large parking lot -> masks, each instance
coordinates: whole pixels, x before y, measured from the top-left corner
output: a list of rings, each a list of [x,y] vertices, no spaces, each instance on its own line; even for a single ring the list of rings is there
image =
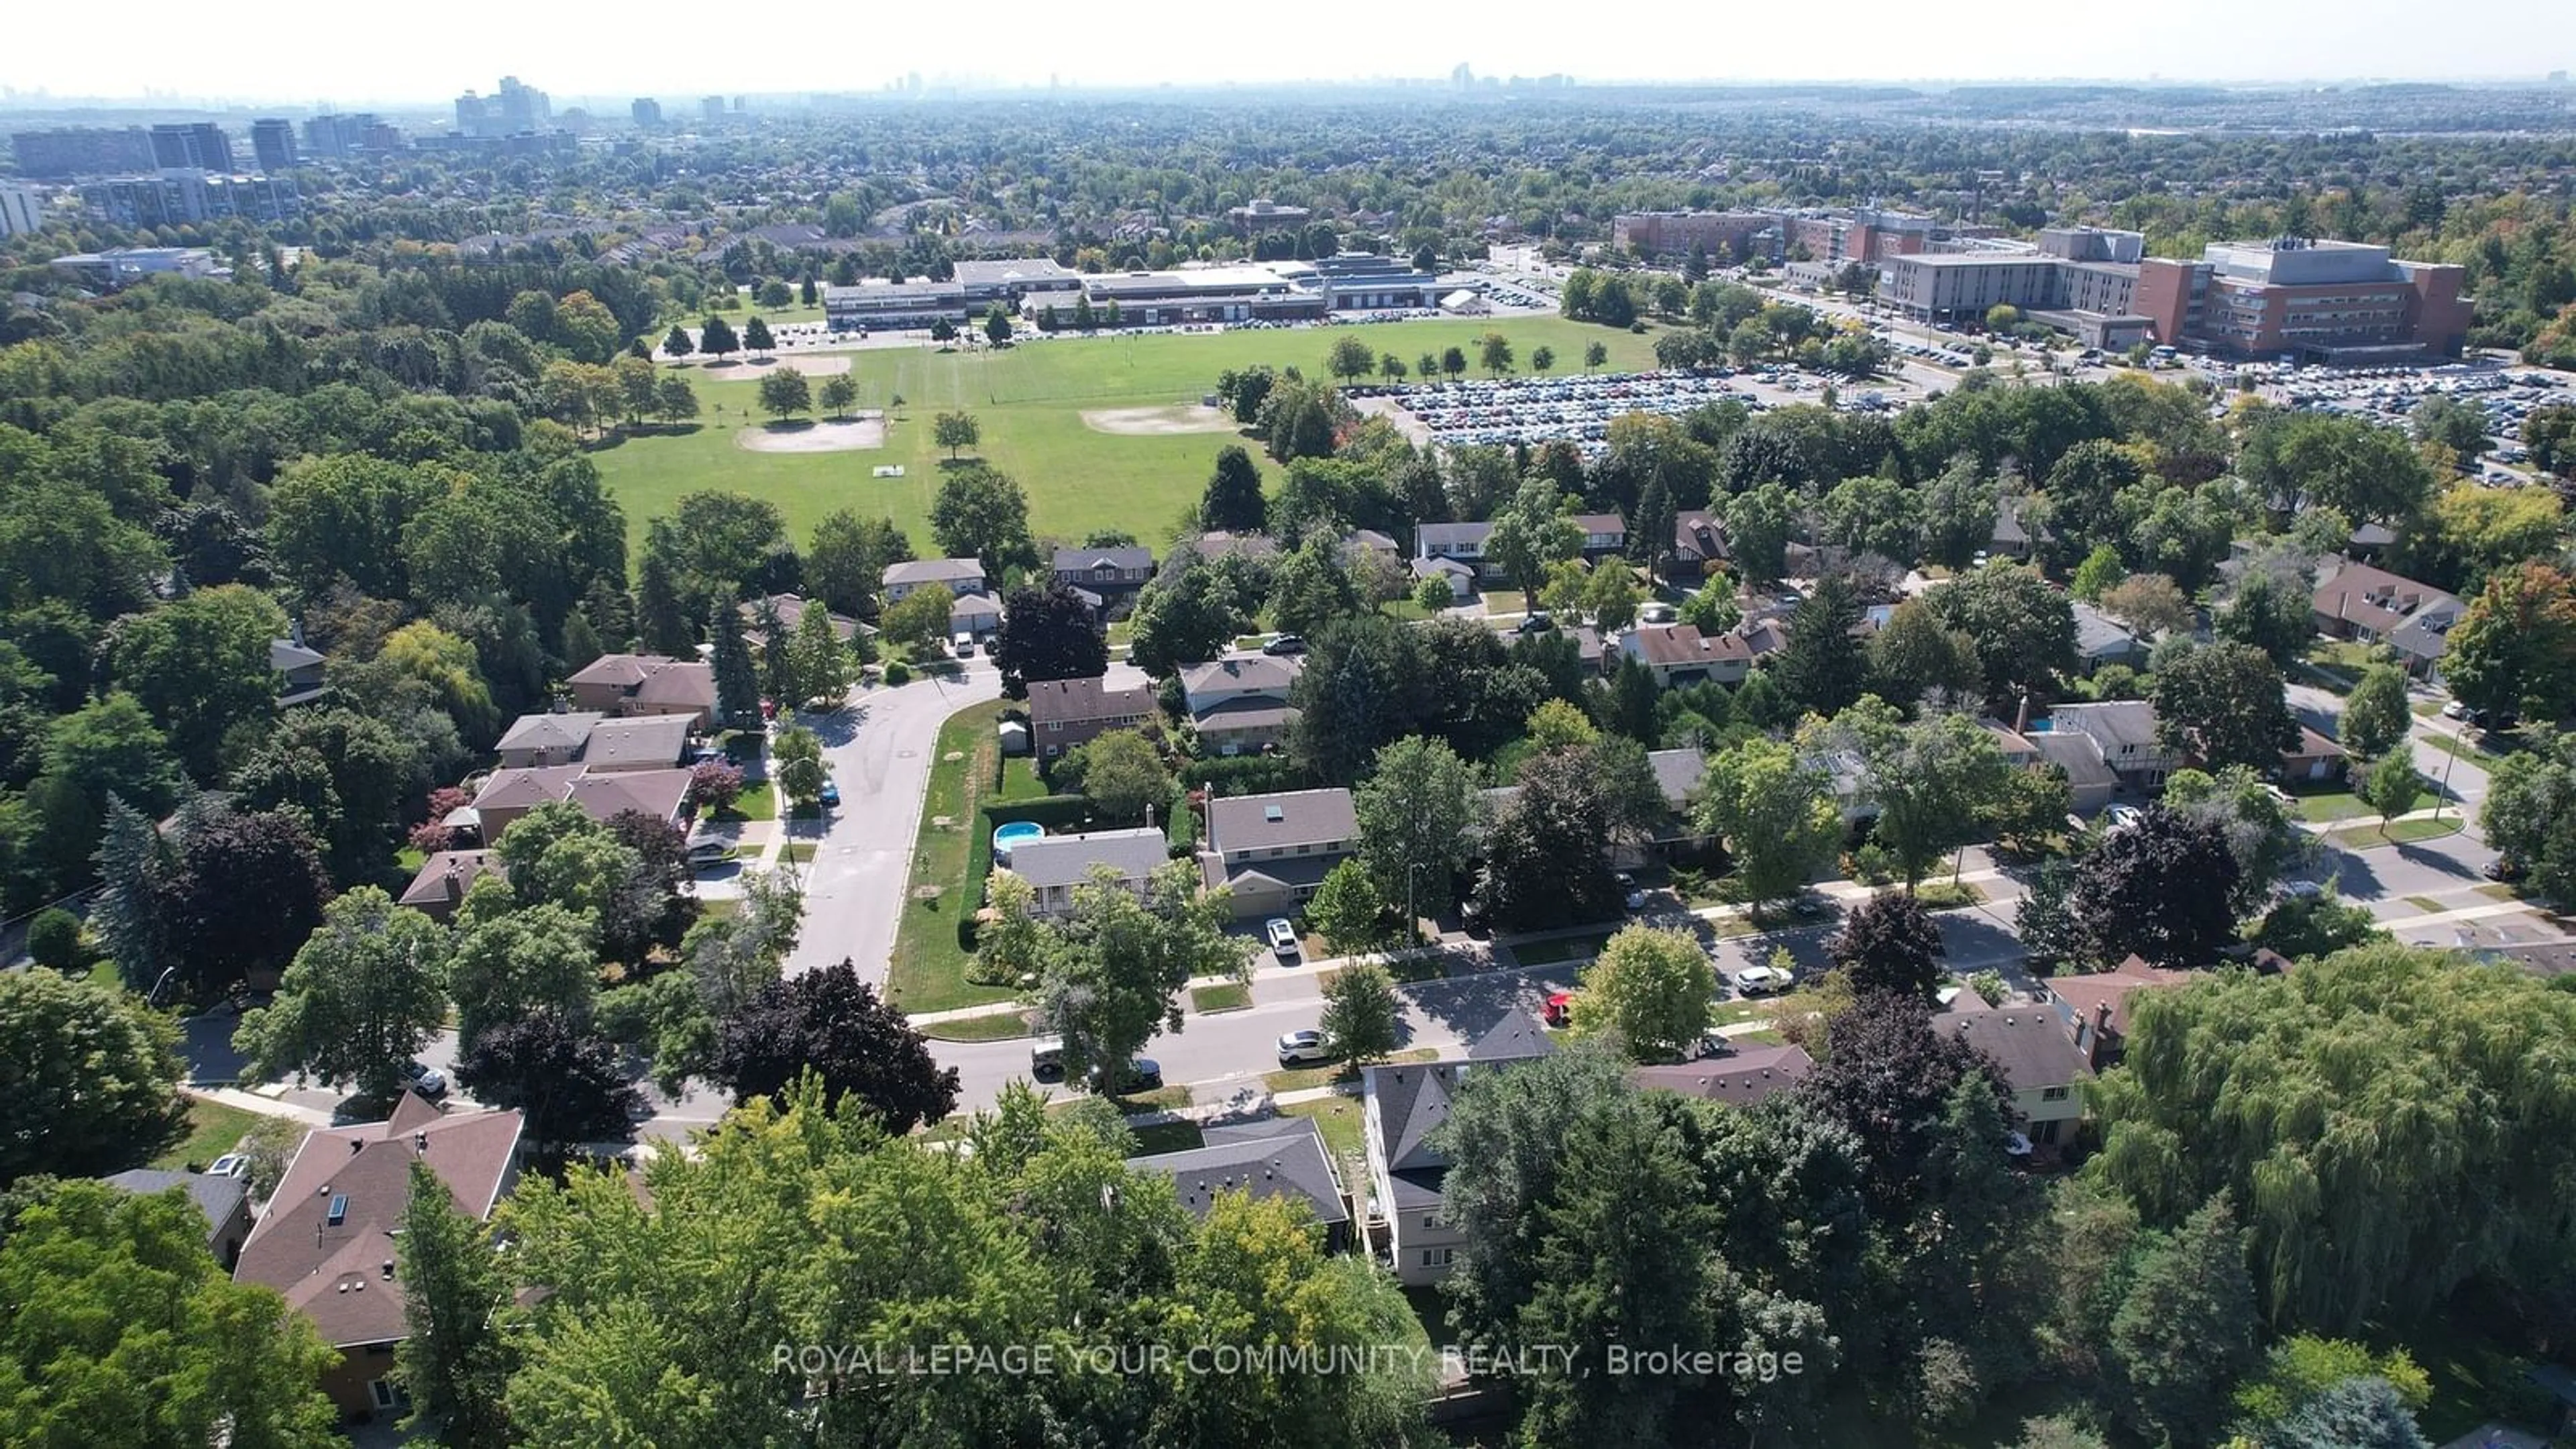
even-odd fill
[[[1837,406],[1846,411],[1874,411],[1906,402],[1906,386],[1898,381],[1837,379],[1784,366],[1736,373],[1728,369],[1699,372],[1656,371],[1626,374],[1457,380],[1382,390],[1434,441],[1451,446],[1573,442],[1590,454],[1605,447],[1609,422],[1628,413],[1685,414],[1712,403],[1734,400],[1756,411],[1781,403],[1822,401],[1827,387],[1837,388]]]
[[[2254,369],[2265,394],[2290,406],[2349,414],[2403,427],[2416,407],[2429,397],[2446,395],[2476,404],[2485,414],[2492,445],[2488,456],[2498,464],[2521,465],[2529,460],[2520,435],[2525,418],[2537,407],[2576,406],[2576,382],[2561,374],[2463,363],[2424,368],[2339,369],[2279,366]],[[2483,468],[2485,482],[2521,481],[2501,467]]]

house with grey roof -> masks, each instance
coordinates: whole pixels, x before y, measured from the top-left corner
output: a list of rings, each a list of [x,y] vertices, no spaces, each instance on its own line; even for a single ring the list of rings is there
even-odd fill
[[[2088,676],[2106,665],[2120,664],[2139,669],[2145,665],[2149,651],[2147,645],[2133,632],[2081,599],[2071,601],[2076,637],[2076,651],[2080,669]]]
[[[1486,543],[1495,525],[1489,522],[1466,523],[1427,523],[1417,526],[1416,559],[1448,559],[1474,569],[1480,579],[1500,577],[1500,567],[1486,557]]]
[[[1152,874],[1170,859],[1164,830],[1150,826],[1047,836],[1011,844],[1005,860],[997,860],[997,869],[1006,869],[1033,887],[1032,916],[1056,920],[1071,914],[1075,889],[1092,881],[1097,873],[1106,872],[1120,884],[1141,893]]]
[[[1349,790],[1330,788],[1210,799],[1206,803],[1206,844],[1199,856],[1206,885],[1230,889],[1235,915],[1248,919],[1287,915],[1312,894],[1329,871],[1355,849],[1358,828]]]
[[[429,855],[401,894],[397,902],[442,922],[452,917],[477,880],[488,874],[507,878],[497,850],[485,849],[443,850]]]
[[[2160,789],[2168,775],[2183,763],[2181,755],[2159,742],[2154,706],[2142,699],[2057,705],[2050,716],[2049,732],[2079,732],[2089,736],[2099,747],[2103,761],[2115,773],[2124,787],[2144,791]]]
[[[303,644],[299,626],[292,637],[272,639],[269,644],[270,669],[279,676],[278,704],[287,707],[313,702],[321,697],[325,688],[325,656]]]
[[[204,1172],[137,1168],[110,1175],[100,1180],[117,1190],[136,1195],[151,1195],[182,1188],[207,1222],[207,1248],[228,1274],[236,1265],[254,1224],[246,1176],[214,1176]]]
[[[1614,511],[1572,515],[1572,521],[1583,533],[1582,553],[1585,558],[1592,561],[1624,552],[1627,542],[1627,524],[1623,514]]]
[[[1989,1007],[1973,992],[1963,992],[1958,1000],[1970,1008],[1936,1014],[1930,1019],[1933,1031],[1962,1038],[1992,1059],[2012,1096],[2017,1125],[2033,1144],[2048,1146],[2072,1141],[2083,1111],[2082,1086],[2095,1075],[2086,1052],[2079,1047],[2054,1008],[2046,1006]]]
[[[2411,676],[2436,679],[2449,632],[2466,610],[2458,597],[2368,564],[2328,559],[2322,566],[2312,596],[2312,617],[2317,630],[2335,638],[2386,643],[2399,654]]]
[[[2072,809],[2088,815],[2109,805],[2120,784],[2119,777],[2106,761],[2098,741],[2079,730],[2033,732],[2025,736],[2043,766],[2052,766],[2064,772],[2069,785]]]
[[[612,718],[595,711],[559,710],[520,716],[496,744],[502,768],[521,769],[579,764],[594,772],[669,769],[679,766],[695,726],[693,715],[665,714]]]
[[[1644,664],[1661,688],[1711,682],[1731,685],[1742,683],[1750,671],[1754,656],[1745,639],[1735,633],[1704,634],[1691,624],[1641,625],[1621,636],[1622,653]]]
[[[1050,568],[1054,581],[1105,596],[1134,593],[1153,577],[1155,560],[1149,548],[1126,546],[1105,548],[1062,548],[1055,551]]]
[[[1362,1130],[1370,1179],[1364,1224],[1373,1251],[1408,1287],[1434,1284],[1446,1278],[1465,1235],[1443,1215],[1443,1185],[1451,1159],[1431,1139],[1447,1121],[1454,1097],[1476,1073],[1498,1071],[1551,1054],[1553,1047],[1542,1025],[1517,1007],[1469,1048],[1464,1060],[1368,1066],[1361,1071]]]
[[[973,558],[941,558],[898,562],[884,567],[881,576],[881,588],[886,604],[897,603],[918,588],[934,585],[946,588],[953,596],[987,593],[987,579],[981,560]]]
[[[1283,1117],[1250,1123],[1207,1127],[1200,1148],[1132,1157],[1128,1165],[1171,1177],[1180,1203],[1195,1215],[1205,1217],[1223,1192],[1242,1192],[1257,1200],[1284,1199],[1303,1204],[1325,1230],[1328,1251],[1346,1247],[1352,1226],[1347,1193],[1313,1118]]]

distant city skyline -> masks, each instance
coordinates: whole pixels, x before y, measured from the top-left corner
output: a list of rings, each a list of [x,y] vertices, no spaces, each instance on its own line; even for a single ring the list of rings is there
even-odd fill
[[[596,10],[470,0],[390,21],[382,11],[357,20],[322,11],[285,26],[210,25],[201,5],[129,0],[108,32],[73,7],[39,7],[6,22],[0,77],[13,106],[91,102],[434,107],[514,73],[568,105],[655,96],[667,106],[709,94],[871,93],[914,71],[928,83],[1115,89],[1443,78],[1461,61],[1479,76],[1566,74],[1589,83],[1708,81],[1954,82],[2012,80],[2286,83],[2360,80],[2533,80],[2576,63],[2576,7],[2565,0],[2463,0],[2433,9],[2411,0],[2279,0],[2263,7],[2197,0],[2084,12],[1924,5],[1920,0],[1846,0],[1809,26],[1772,7],[1711,7],[1591,17],[1513,0],[1476,7],[1435,28],[1443,54],[1398,53],[1383,43],[1395,32],[1371,22],[1361,44],[1330,43],[1331,16],[1231,8],[1220,18],[1172,11],[1121,25],[1027,0],[991,0],[968,13],[916,8],[767,27],[722,21],[699,5],[643,0],[607,20]],[[1273,25],[1280,43],[1245,44]]]

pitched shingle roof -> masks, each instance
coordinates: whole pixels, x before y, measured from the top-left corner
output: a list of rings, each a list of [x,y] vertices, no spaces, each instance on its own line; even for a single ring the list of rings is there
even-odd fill
[[[979,559],[971,558],[941,558],[922,560],[910,560],[888,565],[882,570],[881,581],[883,585],[938,583],[947,584],[957,580],[982,580],[985,571]]]
[[[1814,1063],[1802,1047],[1792,1045],[1743,1047],[1720,1056],[1683,1064],[1647,1066],[1635,1069],[1632,1076],[1640,1087],[1673,1091],[1742,1107],[1750,1106],[1794,1085],[1812,1070]]]
[[[1347,789],[1332,788],[1212,799],[1207,804],[1210,845],[1223,852],[1300,845],[1319,845],[1355,839],[1356,823],[1352,795]]]
[[[581,711],[551,711],[520,716],[496,743],[495,750],[501,753],[540,750],[578,751],[605,716],[597,712]]]
[[[1129,1158],[1130,1166],[1171,1176],[1181,1204],[1202,1217],[1222,1192],[1243,1191],[1258,1199],[1288,1197],[1308,1204],[1321,1224],[1347,1223],[1350,1214],[1315,1122],[1308,1118],[1285,1118],[1263,1123],[1207,1129],[1202,1148]]]
[[[2067,1087],[2091,1077],[2094,1073],[2053,1008],[2017,1006],[2009,1008],[1943,1012],[1930,1018],[1935,1032],[1962,1037],[1994,1059],[2006,1084],[2015,1092],[2036,1091],[2051,1087]]]
[[[1069,887],[1086,882],[1096,867],[1107,865],[1123,880],[1143,879],[1169,860],[1166,835],[1160,828],[1141,827],[1045,837],[1016,843],[1011,847],[1009,869],[1036,888]]]
[[[1149,717],[1158,707],[1152,689],[1141,686],[1115,690],[1106,689],[1103,677],[1033,682],[1027,687],[1031,722],[1042,726],[1052,720],[1069,723]]]
[[[343,1347],[400,1340],[406,1336],[403,1295],[395,1275],[393,1230],[399,1226],[408,1202],[410,1166],[424,1161],[449,1189],[455,1208],[479,1220],[487,1217],[513,1169],[523,1123],[517,1110],[447,1114],[408,1091],[387,1121],[315,1130],[307,1135],[242,1250],[235,1279],[276,1288],[321,1330],[326,1342]]]

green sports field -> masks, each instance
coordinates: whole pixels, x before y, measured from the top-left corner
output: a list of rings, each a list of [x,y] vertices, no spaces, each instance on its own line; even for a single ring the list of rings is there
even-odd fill
[[[1420,354],[1460,345],[1473,357],[1477,338],[1497,329],[1511,340],[1523,375],[1533,348],[1552,347],[1556,373],[1578,373],[1587,343],[1608,345],[1611,372],[1653,367],[1650,337],[1542,316],[1495,320],[1431,320],[1350,327],[1040,341],[1001,351],[941,351],[926,345],[817,355],[848,358],[862,408],[887,408],[898,395],[882,449],[804,453],[760,452],[737,445],[738,432],[763,429],[753,381],[717,380],[689,365],[704,410],[693,431],[625,438],[594,455],[605,481],[626,511],[631,541],[639,550],[645,524],[689,491],[726,488],[774,501],[800,546],[816,520],[839,507],[890,516],[923,550],[931,546],[928,514],[945,453],[932,442],[932,418],[940,410],[965,408],[980,420],[983,457],[1021,482],[1030,499],[1032,530],[1042,537],[1073,538],[1110,527],[1157,539],[1197,500],[1219,449],[1237,438],[1225,432],[1107,433],[1084,422],[1084,412],[1195,404],[1223,370],[1262,363],[1323,375],[1325,354],[1339,336],[1354,335],[1413,364]],[[904,465],[903,479],[875,479],[875,466]]]

